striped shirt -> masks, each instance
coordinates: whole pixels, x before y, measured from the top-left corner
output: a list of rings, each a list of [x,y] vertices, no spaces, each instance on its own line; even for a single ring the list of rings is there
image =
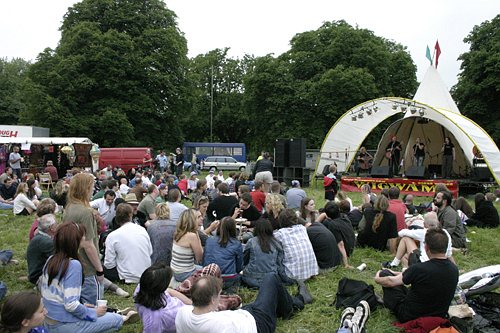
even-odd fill
[[[193,251],[190,247],[188,248],[180,246],[174,243],[172,247],[172,257],[170,266],[174,272],[178,274],[180,273],[189,272],[195,270],[195,256]]]

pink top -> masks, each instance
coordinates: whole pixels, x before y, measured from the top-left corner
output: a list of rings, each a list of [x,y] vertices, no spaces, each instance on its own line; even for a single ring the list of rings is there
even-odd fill
[[[393,213],[396,217],[397,225],[397,230],[398,232],[403,229],[404,229],[408,228],[405,222],[406,206],[405,205],[401,200],[397,199],[390,199],[389,202],[389,206],[388,211]]]

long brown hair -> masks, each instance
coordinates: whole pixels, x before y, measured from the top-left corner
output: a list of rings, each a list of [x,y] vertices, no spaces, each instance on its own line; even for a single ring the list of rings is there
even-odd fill
[[[90,206],[89,202],[91,195],[92,190],[94,183],[94,179],[92,175],[84,173],[80,173],[72,177],[68,193],[68,206],[72,204],[81,204],[88,207]]]
[[[222,247],[226,247],[231,238],[236,238],[236,225],[235,220],[231,217],[227,216],[222,219],[217,229],[217,234],[219,237],[219,243]]]
[[[50,287],[51,281],[59,275],[59,283],[63,279],[67,271],[71,259],[78,259],[78,252],[80,243],[86,231],[84,226],[71,222],[65,222],[59,226],[54,237],[54,254],[48,261],[46,267],[46,271],[48,275],[48,284]]]
[[[39,295],[31,291],[29,292],[21,292],[9,296],[4,303],[1,311],[0,328],[1,333],[19,332],[23,326],[22,322],[27,319],[30,320],[40,307],[41,299]]]
[[[379,212],[375,215],[374,221],[372,227],[372,231],[376,233],[382,221],[384,216],[384,212],[388,209],[389,205],[389,201],[388,200],[385,196],[381,195],[377,199],[374,206],[375,210]]]

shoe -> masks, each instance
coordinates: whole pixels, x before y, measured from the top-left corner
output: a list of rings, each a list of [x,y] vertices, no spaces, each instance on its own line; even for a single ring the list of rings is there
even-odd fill
[[[121,297],[127,298],[131,295],[123,289],[119,287],[113,292],[117,295]]]
[[[350,327],[349,323],[345,322],[348,321],[350,321],[353,316],[355,312],[355,309],[351,307],[348,307],[342,312],[340,320],[341,326],[338,328],[342,328],[342,327],[346,328]]]
[[[304,282],[305,281],[299,280],[297,281],[298,287],[298,293],[303,297],[304,303],[305,304],[311,304],[313,301],[313,299],[309,292],[307,287]]]
[[[392,265],[392,261],[386,261],[388,262],[383,262],[381,265],[382,268],[389,269],[397,268],[399,266]]]
[[[133,324],[138,322],[139,320],[140,322],[140,317],[137,311],[129,311],[124,317],[124,324]]]
[[[120,310],[117,311],[117,313],[122,315],[125,316],[132,311],[136,311],[134,307],[127,307],[127,308]]]
[[[356,310],[351,320],[353,324],[353,327],[352,332],[354,333],[361,332],[365,325],[368,318],[370,314],[370,307],[368,303],[366,301],[362,300],[356,308]]]

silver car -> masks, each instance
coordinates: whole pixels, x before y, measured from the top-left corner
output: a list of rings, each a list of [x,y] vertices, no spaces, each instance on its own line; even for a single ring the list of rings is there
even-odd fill
[[[239,162],[232,157],[228,156],[208,156],[202,163],[202,170],[215,170],[213,171],[222,170],[235,170],[244,171],[246,168],[246,163]]]

